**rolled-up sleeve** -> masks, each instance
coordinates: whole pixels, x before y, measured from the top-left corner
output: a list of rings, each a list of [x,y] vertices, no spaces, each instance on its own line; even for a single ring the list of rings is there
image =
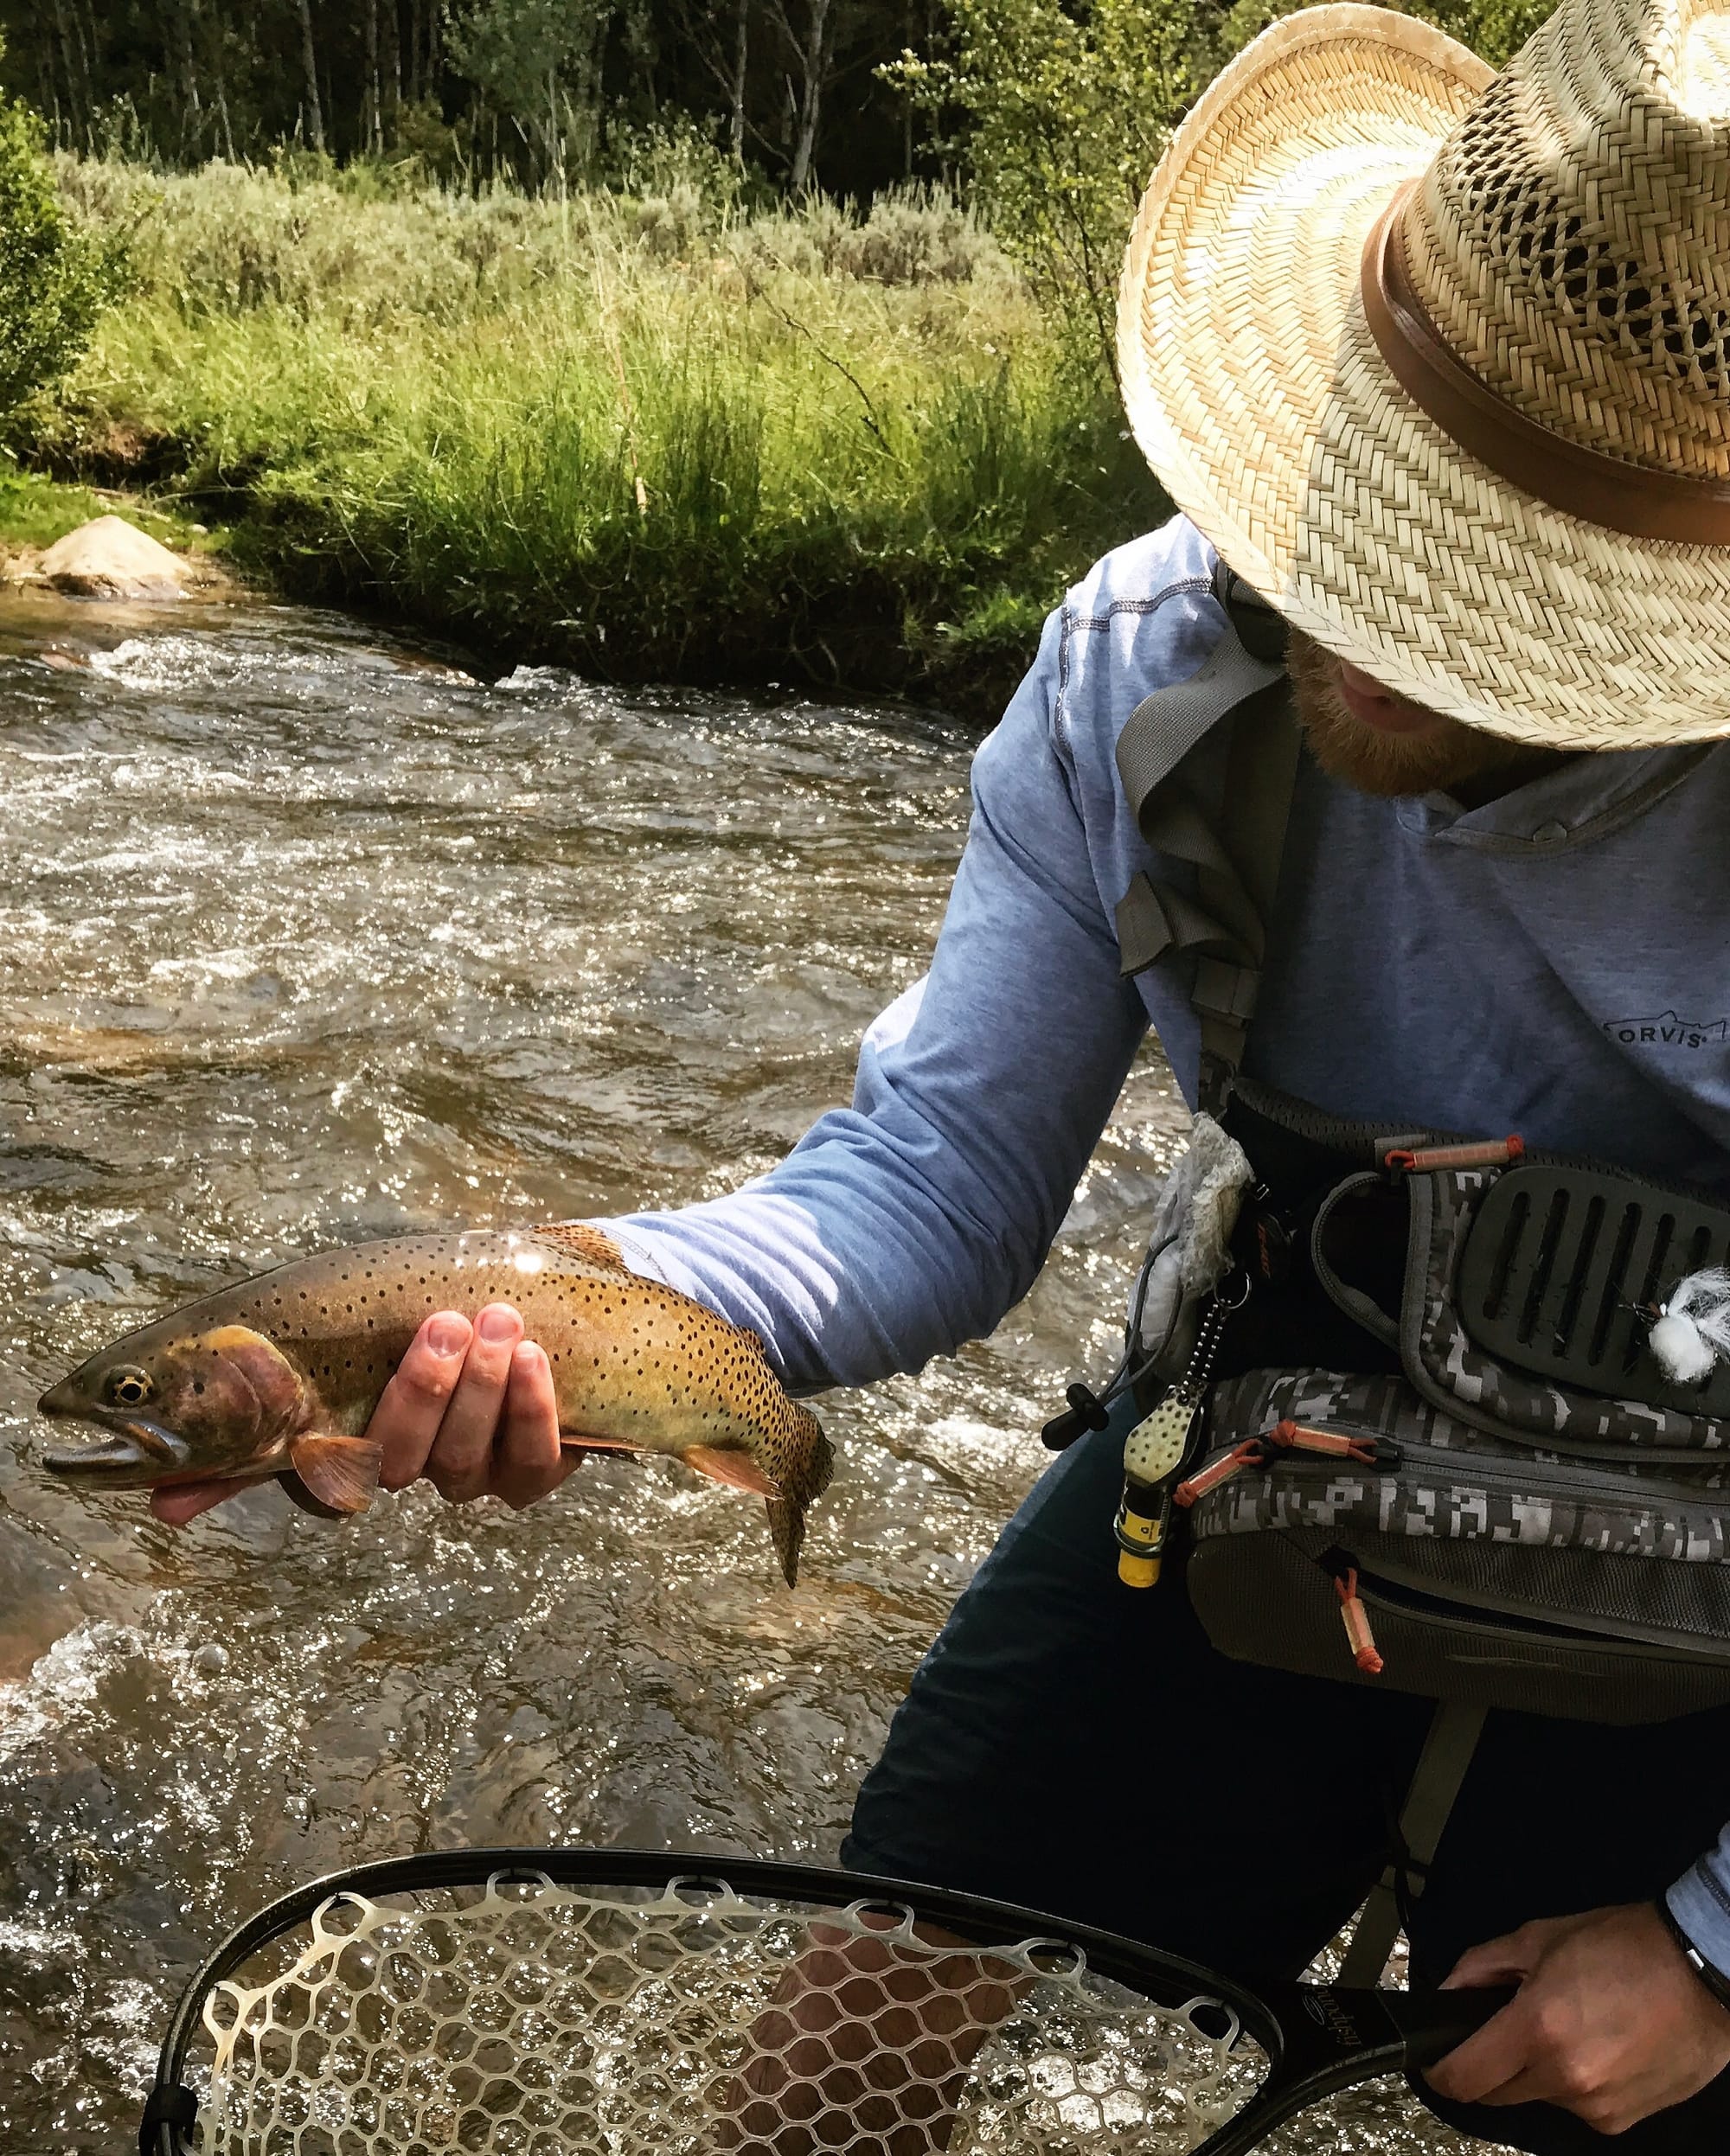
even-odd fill
[[[1118,952],[1090,860],[1073,771],[1054,722],[1064,623],[1053,616],[1033,669],[974,762],[970,832],[929,974],[881,1014],[863,1040],[852,1105],[825,1115],[779,1167],[728,1197],[676,1211],[606,1221],[631,1262],[760,1334],[785,1382],[797,1390],[860,1384],[911,1369],[990,1331],[1034,1281],[1120,1089],[1148,1020],[1140,996],[1118,975]]]
[[[1668,1903],[1677,1922],[1703,1957],[1720,1974],[1730,1977],[1730,1824],[1727,1826],[1718,1843],[1669,1890]]]

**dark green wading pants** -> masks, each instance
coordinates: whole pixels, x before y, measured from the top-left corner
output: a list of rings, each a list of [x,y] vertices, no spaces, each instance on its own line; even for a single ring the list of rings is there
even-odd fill
[[[1077,1444],[1046,1473],[959,1602],[895,1717],[882,1757],[862,1785],[843,1859],[851,1868],[980,1892],[1120,1932],[1233,1972],[1295,1977],[1350,1916],[1387,1863],[1392,1829],[1430,1718],[1430,1704],[1397,1692],[1259,1670],[1213,1652],[1171,1569],[1157,1589],[1138,1593],[1118,1582],[1111,1526],[1121,1484],[1121,1438],[1106,1431]],[[1730,1710],[1630,1730],[1509,1714],[1492,1715],[1413,1919],[1413,1981],[1437,1984],[1464,1949],[1527,1922],[1655,1897],[1715,1840],[1730,1807]],[[1414,2084],[1432,2110],[1467,2133],[1549,2156],[1720,2156],[1730,2148],[1730,2074],[1696,2097],[1611,2141],[1551,2106],[1453,2107]]]

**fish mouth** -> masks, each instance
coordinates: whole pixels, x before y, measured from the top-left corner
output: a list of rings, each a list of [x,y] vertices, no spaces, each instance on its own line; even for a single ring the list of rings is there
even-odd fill
[[[42,1455],[42,1466],[58,1475],[102,1480],[118,1484],[126,1480],[133,1486],[151,1484],[185,1468],[187,1449],[178,1436],[149,1419],[77,1399],[63,1384],[45,1393],[38,1402],[38,1411],[50,1417],[92,1423],[107,1434],[80,1446],[49,1449]]]

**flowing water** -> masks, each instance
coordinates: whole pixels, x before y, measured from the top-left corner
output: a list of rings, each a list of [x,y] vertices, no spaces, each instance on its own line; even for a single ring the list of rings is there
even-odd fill
[[[512,1223],[711,1196],[767,1166],[848,1086],[861,1027],[923,968],[964,831],[967,736],[913,713],[600,690],[564,674],[527,669],[490,688],[340,618],[247,604],[142,614],[10,599],[0,618],[0,2146],[10,2156],[125,2150],[172,1997],[192,1965],[233,1922],[285,1888],[341,1865],[462,1842],[593,1839],[830,1859],[894,1704],[957,1592],[1047,1458],[1034,1435],[1067,1372],[1105,1362],[1143,1212],[1183,1121],[1169,1076],[1150,1053],[1132,1078],[1038,1287],[989,1343],[913,1379],[824,1404],[845,1468],[817,1514],[798,1592],[775,1577],[759,1509],[665,1464],[592,1466],[532,1511],[446,1508],[423,1486],[339,1528],[304,1517],[267,1485],[178,1533],[151,1524],[137,1496],[78,1494],[41,1472],[32,1401],[52,1373],[171,1302],[313,1246],[436,1223]],[[1316,2114],[1286,2146],[1339,2152],[1444,2146],[1401,2093]]]

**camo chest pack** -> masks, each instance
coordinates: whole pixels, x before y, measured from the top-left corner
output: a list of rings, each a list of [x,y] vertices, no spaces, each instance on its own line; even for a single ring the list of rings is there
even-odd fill
[[[1256,1171],[1240,1212],[1234,1247],[1254,1289],[1228,1322],[1187,1477],[1187,1590],[1215,1646],[1240,1659],[1436,1697],[1617,1724],[1655,1720],[1730,1702],[1730,1369],[1684,1386],[1669,1379],[1650,1347],[1653,1317],[1677,1280],[1730,1258],[1730,1212],[1641,1179],[1512,1147],[1342,1124],[1240,1079],[1223,1117]]]

